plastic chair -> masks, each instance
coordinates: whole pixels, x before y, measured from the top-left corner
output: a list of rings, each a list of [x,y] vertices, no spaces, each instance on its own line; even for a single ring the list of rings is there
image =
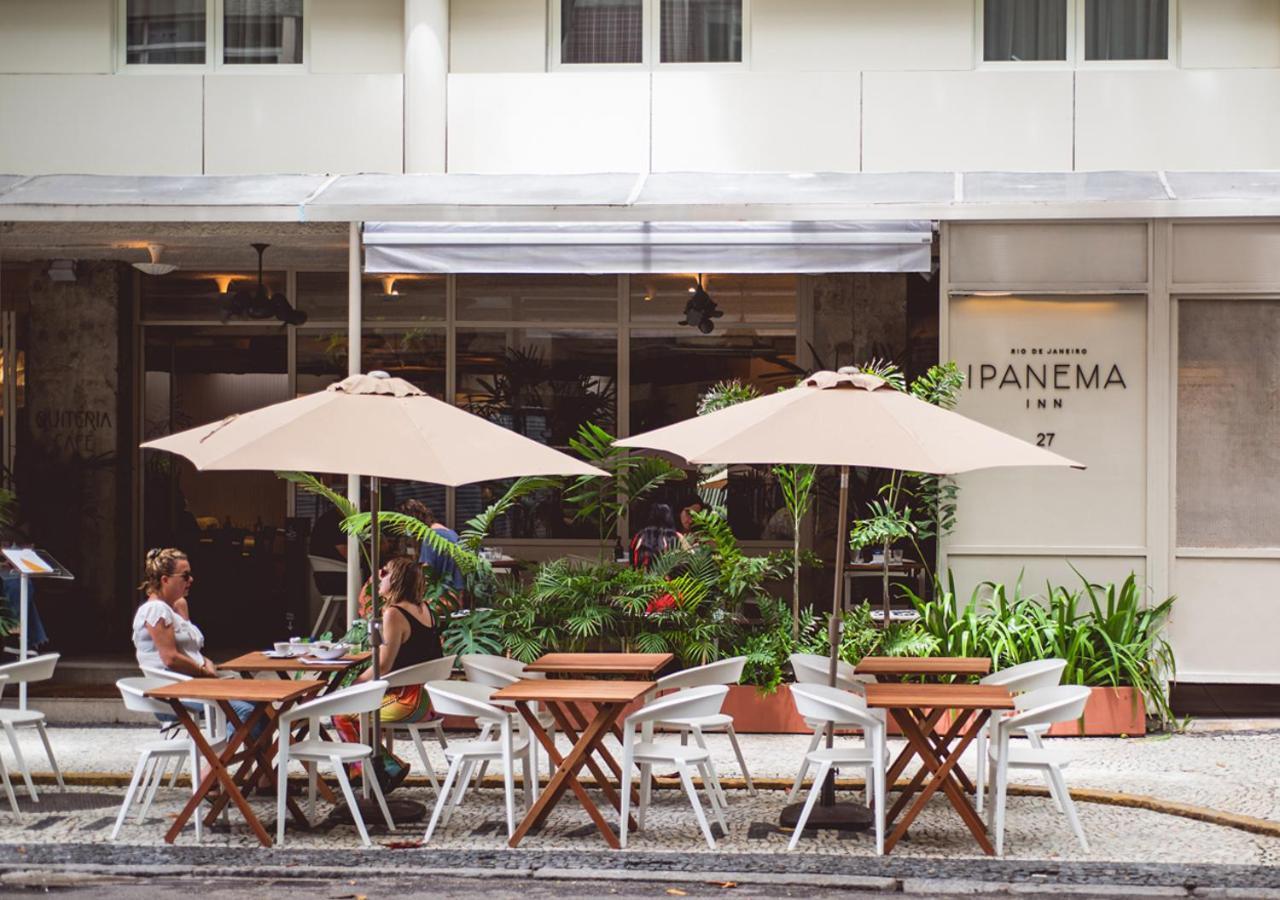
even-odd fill
[[[345,561],[314,555],[307,555],[311,569],[313,583],[322,600],[321,608],[310,634],[313,638],[321,635],[337,612],[345,607],[346,599],[345,595],[326,594],[320,590],[314,576],[321,573],[346,575],[347,567]]]
[[[15,815],[19,815],[20,812],[9,776],[7,768],[4,764],[2,756],[0,759],[0,782],[2,782],[5,794],[9,802],[11,810]],[[7,680],[8,676],[0,675],[0,684]]]
[[[45,727],[45,714],[29,707],[25,709],[0,709],[0,726],[7,736],[28,793],[32,801],[39,801],[28,766],[21,752],[17,738],[16,729],[34,727],[38,732],[60,790],[65,790],[64,780],[56,761]],[[0,673],[8,677],[0,683],[0,695],[6,683],[21,684],[46,680],[52,677],[61,654],[51,653],[16,662],[0,665]]]
[[[199,750],[189,735],[146,742],[139,749],[139,757],[110,837],[115,840],[136,797],[142,801],[137,819],[139,823],[143,821],[153,802],[156,790],[171,760],[176,762],[171,787],[186,761],[190,759],[192,770],[192,793],[199,787]],[[131,677],[118,680],[116,684],[126,708],[132,711],[160,715],[172,715],[170,704],[144,696],[148,690],[174,683],[173,678],[143,677]],[[202,838],[202,816],[198,814],[193,817],[197,842]],[[222,741],[213,745],[220,749]]]
[[[995,672],[981,679],[980,684],[1005,686],[1014,695],[1059,684],[1067,662],[1061,659],[1046,659],[1019,664]],[[978,762],[975,788],[976,810],[983,813],[987,787],[987,760],[989,738],[993,742],[999,715],[992,715],[986,728],[980,731],[974,742]],[[1047,724],[1023,730],[1025,734],[1032,742],[1033,746],[1041,747],[1040,733],[1048,729]],[[1050,790],[1057,801],[1056,789],[1050,784]]]
[[[626,848],[629,823],[632,767],[638,765],[640,772],[639,806],[637,818],[638,829],[643,830],[652,785],[651,772],[654,764],[675,765],[709,849],[717,847],[691,778],[690,765],[699,770],[711,810],[722,830],[727,834],[728,830],[719,801],[721,790],[710,762],[710,752],[703,747],[647,740],[644,732],[645,726],[664,721],[694,720],[719,714],[729,687],[722,685],[686,688],[660,698],[628,716],[624,722],[619,846]]]
[[[277,758],[277,829],[276,846],[283,846],[285,835],[288,763],[292,758],[304,763],[308,776],[308,818],[314,818],[317,783],[317,764],[328,761],[335,774],[363,844],[367,847],[371,845],[366,828],[345,770],[345,765],[375,758],[375,749],[367,744],[323,740],[319,737],[321,720],[337,715],[357,715],[375,713],[379,710],[388,685],[386,681],[378,680],[355,685],[293,707],[279,717],[279,750]],[[395,827],[377,778],[366,768],[363,783],[369,787],[378,804],[389,830],[394,831]],[[304,719],[308,721],[307,737],[295,743],[290,742],[293,724]]]
[[[507,657],[484,654],[467,654],[459,658],[468,682],[498,689],[525,679],[546,679],[545,673],[527,672],[524,663]],[[556,733],[556,723],[554,717],[547,711],[539,709],[538,704],[531,704],[531,708],[537,720],[554,741]],[[538,772],[538,762],[541,749],[538,741],[531,736],[530,741],[534,772]],[[511,710],[514,718],[523,724],[522,716],[514,710],[514,704],[503,701],[492,701],[497,705]],[[476,777],[477,787],[487,768],[487,761],[480,765]],[[548,756],[548,778],[554,774],[554,764]],[[479,736],[481,740],[487,738],[491,729],[484,729]]]
[[[883,856],[886,795],[885,774],[887,757],[886,732],[884,723],[867,708],[863,698],[849,691],[827,685],[797,684],[792,687],[792,695],[800,714],[805,717],[846,727],[855,726],[862,729],[865,739],[862,747],[839,746],[828,748],[812,749],[806,753],[805,766],[816,765],[816,773],[807,799],[795,827],[787,849],[795,849],[829,772],[842,766],[857,766],[864,769],[868,791],[868,804],[875,808],[876,853]]]
[[[720,711],[712,715],[694,718],[668,718],[649,724],[644,739],[651,740],[653,726],[675,728],[681,732],[681,744],[686,744],[689,733],[693,734],[697,745],[707,750],[704,736],[705,732],[726,732],[742,772],[749,793],[755,795],[756,791],[733,726],[733,716]],[[740,656],[683,670],[658,679],[653,695],[659,696],[668,691],[694,687],[738,684],[748,657]],[[710,762],[720,796],[721,805],[727,808],[727,799],[714,772],[714,764]]]
[[[1017,712],[998,721],[990,751],[995,791],[990,828],[993,834],[996,854],[1002,856],[1008,776],[1009,768],[1025,768],[1039,771],[1049,784],[1083,850],[1088,853],[1089,846],[1078,818],[1074,803],[1066,787],[1061,771],[1071,759],[1060,751],[1032,745],[1031,741],[1011,742],[1012,735],[1029,727],[1073,720],[1081,716],[1092,690],[1086,686],[1058,685],[1027,692],[1013,698]]]
[[[391,739],[398,733],[408,733],[416,749],[423,767],[434,790],[438,793],[440,787],[434,769],[429,760],[421,735],[422,730],[430,730],[442,749],[447,749],[448,744],[443,727],[443,716],[436,714],[431,718],[420,721],[404,720],[382,723],[383,732]],[[448,680],[456,657],[451,655],[394,671],[383,676],[390,690],[412,686],[425,686],[428,682]]]
[[[517,756],[522,763],[525,806],[529,809],[537,795],[537,782],[534,778],[530,750],[532,742],[525,731],[522,720],[514,720],[509,710],[489,702],[494,687],[472,683],[437,681],[426,685],[433,707],[441,714],[475,718],[482,727],[481,734],[475,740],[453,741],[445,750],[449,768],[423,839],[424,845],[429,842],[438,824],[446,828],[453,808],[460,805],[470,781],[471,770],[477,763],[502,762],[508,838],[513,836],[516,830],[513,769]],[[499,738],[492,740],[487,738],[495,729]],[[457,792],[450,801],[450,790]]]
[[[829,686],[830,676],[830,657],[811,654],[792,654],[789,659],[796,679],[796,684],[807,684]],[[787,799],[788,803],[794,802],[799,794],[809,767],[808,755],[818,749],[828,725],[828,721],[803,717],[806,723],[813,731],[807,750]],[[837,660],[836,687],[863,697],[865,684],[874,682],[874,677],[857,675],[852,665],[842,660]],[[885,711],[879,709],[870,711],[883,724],[887,721]]]

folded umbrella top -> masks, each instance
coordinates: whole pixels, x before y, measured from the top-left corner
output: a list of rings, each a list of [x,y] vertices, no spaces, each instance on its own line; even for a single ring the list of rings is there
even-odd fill
[[[930,404],[893,387],[878,377],[862,373],[821,371],[809,377],[794,387],[616,442],[619,446],[657,450],[675,454],[693,464],[806,464],[884,468],[938,474],[954,474],[988,468],[1023,466],[1068,466],[1082,469],[1083,465],[956,413]]]
[[[165,450],[184,456],[202,470],[292,470],[318,473],[353,474],[455,485],[527,475],[606,475],[600,470],[566,454],[432,397],[405,380],[378,373],[351,376],[322,391],[238,415],[142,444],[144,448]]]

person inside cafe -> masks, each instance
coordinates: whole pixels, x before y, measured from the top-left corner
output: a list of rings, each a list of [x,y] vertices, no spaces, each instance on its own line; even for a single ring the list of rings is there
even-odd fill
[[[663,503],[656,503],[651,507],[646,526],[637,532],[631,543],[631,562],[633,568],[648,569],[660,555],[678,547],[689,547],[682,533],[676,530],[674,517],[670,506]]]
[[[430,542],[423,541],[419,554],[419,562],[428,570],[431,577],[438,580],[446,590],[453,595],[452,607],[456,608],[460,607],[465,583],[464,575],[453,556],[440,550]],[[429,526],[436,535],[455,546],[459,543],[459,535],[454,531],[437,520],[432,509],[419,501],[407,501],[413,504],[409,512]]]
[[[440,632],[424,600],[425,582],[422,566],[411,556],[401,555],[386,560],[379,574],[379,595],[385,604],[382,613],[382,643],[379,655],[379,672],[386,673],[440,658],[443,654]],[[427,692],[422,685],[411,685],[388,691],[383,699],[379,718],[383,723],[427,721],[434,717]],[[404,780],[409,770],[408,763],[384,747],[379,770],[387,776],[384,790],[392,790]],[[344,742],[360,742],[359,719],[353,715],[334,718],[334,725]],[[354,683],[370,682],[373,670],[369,666]]]

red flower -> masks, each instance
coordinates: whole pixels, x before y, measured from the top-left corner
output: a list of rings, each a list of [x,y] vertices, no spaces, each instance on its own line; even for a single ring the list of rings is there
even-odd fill
[[[677,598],[670,593],[666,593],[657,597],[650,601],[646,608],[646,615],[650,615],[659,614],[671,611],[677,604]]]

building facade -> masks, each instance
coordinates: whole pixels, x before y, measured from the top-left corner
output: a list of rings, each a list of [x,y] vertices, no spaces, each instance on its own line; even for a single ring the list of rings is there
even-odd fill
[[[685,174],[681,190],[653,199],[664,220],[765,218],[794,225],[838,214],[933,222],[932,263],[917,271],[696,268],[726,314],[710,336],[676,324],[694,274],[638,268],[550,270],[511,250],[507,272],[455,263],[441,271],[364,274],[359,292],[360,362],[410,375],[426,389],[560,446],[587,419],[624,435],[691,415],[699,389],[732,376],[769,390],[810,367],[892,358],[910,372],[952,358],[969,375],[962,411],[1088,464],[1087,472],[983,473],[963,478],[959,524],[939,551],[964,591],[982,581],[1113,580],[1135,571],[1153,597],[1179,595],[1170,629],[1184,685],[1184,706],[1273,702],[1280,679],[1267,638],[1280,621],[1268,585],[1280,571],[1280,494],[1272,489],[1280,353],[1280,150],[1280,0],[331,0],[8,0],[0,6],[0,290],[4,303],[5,458],[37,537],[74,551],[94,620],[125,623],[139,549],[163,538],[207,543],[206,572],[230,614],[215,636],[229,644],[263,601],[235,587],[275,579],[290,563],[286,524],[314,512],[267,475],[198,476],[136,452],[139,440],[317,388],[345,374],[352,360],[349,225],[317,203],[355,172],[391,176],[391,199],[350,221],[395,219],[420,174],[448,175],[430,214],[480,220],[526,208],[553,221],[643,219],[633,203]],[[304,326],[228,318],[227,299],[257,279],[250,242],[267,242],[264,283],[309,315]],[[509,522],[503,538],[538,556],[590,539],[550,501]],[[171,197],[122,219],[75,197],[29,201],[51,178],[71,175],[80,191],[122,185]],[[741,534],[768,544],[777,501],[766,479],[744,471],[730,512]],[[456,522],[480,506],[493,486],[454,491],[404,486]],[[577,211],[537,191],[589,174],[615,173]],[[246,213],[280,176],[299,176],[291,217]],[[197,215],[171,196],[185,175],[214,197]],[[80,612],[42,606],[55,634],[84,633]],[[154,277],[136,271],[151,242],[178,271]],[[812,173],[849,173],[861,192],[853,202]],[[265,631],[278,634],[284,612],[306,613],[284,600]],[[58,281],[53,260],[75,260],[73,281]],[[482,210],[461,198],[479,184],[490,193]],[[747,188],[769,182],[769,200],[757,202]]]

